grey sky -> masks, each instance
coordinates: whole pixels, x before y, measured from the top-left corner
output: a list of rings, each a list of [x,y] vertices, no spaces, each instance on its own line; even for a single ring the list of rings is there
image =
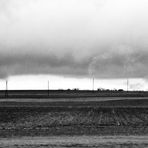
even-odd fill
[[[2,78],[13,75],[26,74],[44,74],[69,75],[75,77],[80,77],[78,76],[87,77],[93,74],[97,77],[104,78],[114,78],[135,77],[146,78],[148,73],[147,67],[148,63],[148,28],[147,30],[148,22],[148,0],[68,0],[1,0],[0,3],[0,77]]]

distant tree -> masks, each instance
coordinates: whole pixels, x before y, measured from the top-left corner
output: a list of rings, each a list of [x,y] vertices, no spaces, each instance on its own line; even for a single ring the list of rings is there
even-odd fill
[[[119,92],[125,91],[122,89],[118,89]]]
[[[102,89],[100,88],[96,89],[99,91],[102,91]]]

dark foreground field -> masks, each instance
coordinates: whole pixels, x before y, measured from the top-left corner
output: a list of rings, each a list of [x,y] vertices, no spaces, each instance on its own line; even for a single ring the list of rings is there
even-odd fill
[[[121,96],[124,94],[117,96],[108,96],[102,97],[92,93],[90,94],[94,96],[88,96],[88,94],[82,95],[82,93],[70,94],[65,94],[56,96],[55,94],[49,96],[45,95],[39,95],[35,98],[36,95],[17,94],[13,94],[17,92],[11,92],[8,97],[0,96],[0,147],[5,148],[11,147],[14,148],[50,148],[48,147],[56,148],[66,148],[64,147],[79,148],[85,147],[94,148],[110,148],[114,147],[131,148],[148,147],[148,96],[135,96],[130,97],[129,94],[126,96]],[[65,99],[63,95],[67,95]]]
[[[144,107],[114,107],[97,107],[92,105],[88,107],[82,106],[81,108],[77,106],[71,107],[50,107],[52,106],[46,107],[0,107],[0,147],[5,148],[68,148],[66,147],[73,148],[114,148],[143,148],[148,147],[148,108]]]
[[[113,108],[99,108],[87,107],[79,108],[75,107],[71,108],[63,107],[44,107],[40,108],[36,107],[35,108],[17,107],[9,107],[5,108],[0,107],[0,137],[29,136],[44,136],[67,135],[148,135],[148,108],[124,108],[119,107]]]

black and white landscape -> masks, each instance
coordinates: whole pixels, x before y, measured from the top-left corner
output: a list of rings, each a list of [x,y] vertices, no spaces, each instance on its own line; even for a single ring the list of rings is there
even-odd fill
[[[10,147],[15,148],[38,148],[46,148],[50,147],[57,148],[63,148],[67,147],[76,148],[84,147],[97,148],[109,148],[114,147],[131,148],[148,147],[148,67],[147,69],[148,61],[148,0],[0,0],[0,147],[6,148]]]

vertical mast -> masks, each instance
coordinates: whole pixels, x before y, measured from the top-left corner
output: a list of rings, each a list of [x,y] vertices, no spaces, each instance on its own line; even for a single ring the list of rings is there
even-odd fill
[[[127,92],[129,90],[128,85],[129,87],[129,79],[127,77]]]
[[[92,89],[94,92],[94,77],[93,75],[92,84]]]
[[[49,79],[48,81],[48,97],[49,95]]]
[[[6,88],[5,93],[5,97],[8,97],[8,81],[6,79]]]

